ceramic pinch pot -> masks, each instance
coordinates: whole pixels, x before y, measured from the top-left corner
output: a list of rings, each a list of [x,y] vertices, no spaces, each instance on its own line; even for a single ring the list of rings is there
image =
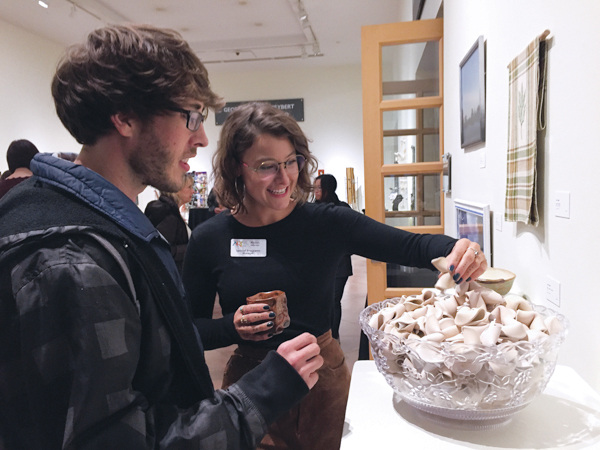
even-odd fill
[[[536,315],[535,311],[531,311],[517,310],[516,315],[516,320],[524,324],[525,326],[530,327],[531,324]]]
[[[499,304],[490,314],[490,318],[494,320],[499,323],[506,325],[507,322],[511,320],[516,318],[516,311],[505,306]]]
[[[441,300],[436,303],[436,307],[442,311],[445,315],[453,317],[456,315],[458,304],[454,296],[450,296]]]
[[[500,377],[505,377],[513,373],[518,364],[518,353],[513,343],[507,343],[499,345],[498,349],[499,351],[494,359],[488,363],[491,369]]]
[[[449,272],[448,266],[447,265],[447,261],[445,257],[440,257],[433,259],[431,262],[434,267],[440,272],[445,273]]]
[[[548,334],[551,335],[561,333],[564,329],[557,317],[553,316],[549,317],[547,317],[544,321],[548,331]]]
[[[443,273],[438,279],[436,282],[434,287],[438,289],[443,292],[447,290],[455,288],[456,285],[450,273]]]
[[[531,330],[534,330],[543,332],[547,332],[548,330],[547,326],[546,326],[544,318],[542,317],[538,314],[536,314],[536,315],[529,326]]]
[[[467,326],[462,326],[462,331],[464,338],[464,343],[468,345],[477,345],[482,344],[481,339],[481,334],[487,329],[489,325]]]
[[[498,341],[501,334],[502,324],[493,321],[485,329],[480,336],[481,343],[487,346],[491,346],[496,345]]]
[[[403,303],[399,303],[395,306],[390,309],[394,312],[394,318],[398,318],[402,316],[406,310],[406,308]]]
[[[464,297],[467,292],[469,291],[469,287],[470,283],[465,282],[456,286],[455,291],[457,296],[460,297]]]
[[[435,333],[441,333],[441,327],[439,321],[435,315],[430,315],[430,316],[426,318],[425,327],[425,332],[427,335]]]
[[[471,308],[477,308],[486,309],[487,306],[482,296],[480,291],[470,291],[466,294],[468,301],[468,303]]]
[[[502,327],[501,334],[510,340],[514,342],[526,339],[527,335],[527,327],[523,324],[515,319],[508,319]]]
[[[466,306],[462,306],[458,308],[455,319],[455,325],[460,328],[464,327],[465,325],[469,325],[479,321],[483,320],[486,314],[485,310],[481,308],[471,308]]]
[[[494,290],[501,295],[506,295],[511,289],[517,275],[505,269],[489,267],[484,273],[477,278],[476,282],[483,287]]]
[[[246,299],[247,304],[262,303],[269,305],[271,311],[275,313],[274,325],[272,329],[273,334],[279,334],[290,325],[290,318],[287,305],[287,298],[284,291],[276,290],[275,291],[263,292],[258,293]]]
[[[427,308],[426,307],[422,307],[418,308],[407,313],[415,319],[417,319],[421,317],[426,316],[427,312]]]
[[[504,297],[506,303],[506,307],[515,310],[519,310],[532,311],[533,309],[530,303],[524,297],[517,295],[511,294]]]
[[[457,344],[452,355],[445,358],[444,362],[449,369],[456,375],[463,377],[467,377],[471,375],[476,375],[484,367],[484,362],[480,361],[480,353],[473,350],[466,344]]]
[[[408,297],[404,303],[404,305],[406,309],[406,311],[413,311],[416,309],[420,308],[423,302],[422,298],[420,298],[416,296],[410,296],[412,297]]]
[[[393,321],[394,325],[398,328],[399,331],[404,332],[411,332],[414,328],[416,324],[416,320],[411,316],[409,312],[405,312],[401,317]]]
[[[384,324],[383,316],[379,313],[372,315],[369,319],[369,326],[377,330],[380,330]]]
[[[429,305],[433,305],[436,299],[436,292],[430,289],[424,289],[419,297],[421,298],[423,302],[422,305],[424,306]]]
[[[447,342],[454,343],[464,343],[464,336],[460,331],[458,334],[454,335],[451,336],[446,339]]]
[[[505,306],[506,302],[502,295],[490,289],[483,288],[481,291],[481,295],[486,305],[490,306],[494,306],[502,304]]]
[[[433,333],[424,335],[421,340],[425,342],[436,342],[440,343],[444,341],[446,339],[445,335],[441,332],[437,332],[439,333]]]
[[[528,329],[527,332],[527,340],[530,342],[542,342],[547,339],[548,339],[549,335],[546,333],[542,331],[530,329]]]
[[[448,339],[459,334],[460,331],[454,322],[454,318],[450,317],[446,317],[439,320],[439,324],[442,334]]]
[[[433,341],[428,342],[421,340],[418,342],[416,342],[413,348],[422,361],[433,364],[439,364],[444,361],[444,357],[441,351],[441,344],[437,342]],[[415,362],[413,358],[413,363]]]

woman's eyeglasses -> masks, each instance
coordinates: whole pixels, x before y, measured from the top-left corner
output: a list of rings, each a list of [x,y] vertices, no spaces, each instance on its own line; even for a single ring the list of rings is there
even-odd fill
[[[197,111],[189,110],[184,110],[186,109],[171,107],[173,108],[167,108],[168,110],[181,113],[187,115],[187,120],[186,127],[191,131],[197,131],[202,123],[207,119],[208,115],[208,108],[204,108],[201,112]]]
[[[280,169],[281,164],[285,168],[288,174],[298,174],[304,167],[306,160],[304,156],[300,155],[296,155],[285,162],[268,161],[262,162],[257,168],[253,168],[244,162],[241,163],[246,167],[252,170],[258,174],[260,178],[264,179],[276,176]]]

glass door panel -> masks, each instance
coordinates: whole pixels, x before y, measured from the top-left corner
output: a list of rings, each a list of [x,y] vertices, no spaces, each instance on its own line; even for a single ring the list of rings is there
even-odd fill
[[[434,41],[393,45],[382,46],[381,57],[382,83],[382,100],[389,100],[406,99],[439,95],[439,41]]]
[[[384,197],[385,223],[392,226],[401,227],[408,226],[441,225],[440,198],[440,174],[420,174],[416,175],[384,176],[384,191],[388,194]]]

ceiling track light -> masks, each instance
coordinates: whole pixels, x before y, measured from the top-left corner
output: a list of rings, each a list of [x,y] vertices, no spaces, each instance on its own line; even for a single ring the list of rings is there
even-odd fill
[[[44,2],[40,0],[38,2],[38,3],[40,6],[47,9],[50,6]]]

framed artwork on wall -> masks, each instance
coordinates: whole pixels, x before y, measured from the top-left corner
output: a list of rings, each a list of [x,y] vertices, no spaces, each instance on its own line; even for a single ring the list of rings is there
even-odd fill
[[[491,237],[491,229],[490,210],[489,205],[465,201],[456,199],[454,200],[456,217],[456,235],[457,239],[466,238],[474,242],[477,242],[485,255],[489,266],[492,267]]]
[[[460,64],[460,102],[461,124],[461,147],[464,148],[476,144],[485,142],[486,133],[485,110],[486,106],[485,101],[486,92],[485,91],[485,41],[483,36],[479,36],[477,40],[463,59]]]

